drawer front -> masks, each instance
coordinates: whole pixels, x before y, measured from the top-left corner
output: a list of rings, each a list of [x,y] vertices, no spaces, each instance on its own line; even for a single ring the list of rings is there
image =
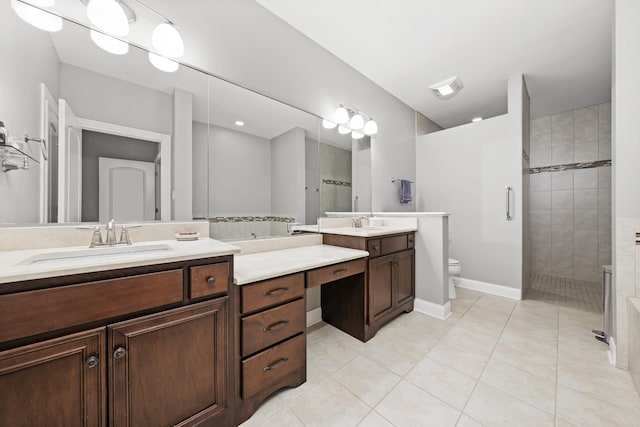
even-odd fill
[[[408,248],[410,249],[415,247],[415,234],[412,233],[407,236],[408,242]]]
[[[242,340],[242,357],[247,356],[294,335],[305,330],[306,323],[305,319],[306,315],[304,299],[300,299],[295,301],[246,317],[241,320]]]
[[[387,237],[381,239],[381,254],[384,255],[405,250],[408,249],[408,235],[402,235],[400,236]]]
[[[301,334],[293,338],[242,361],[242,398],[246,399],[250,398],[264,389],[276,383],[295,371],[299,369],[304,369],[306,361],[306,343],[305,334]]]
[[[229,262],[200,266],[190,267],[190,293],[189,295],[191,299],[222,294],[228,292],[229,280]]]
[[[381,243],[380,239],[372,239],[367,241],[367,250],[369,253],[369,257],[376,257],[381,255]]]
[[[259,283],[241,286],[241,309],[242,313],[247,313],[271,306],[300,297],[304,295],[304,273],[298,273],[292,275],[264,281]]]
[[[307,287],[311,288],[317,286],[357,274],[365,271],[365,264],[366,260],[364,258],[332,265],[312,270],[307,272]]]
[[[0,342],[26,337],[74,326],[167,305],[183,301],[183,269],[168,271],[86,283],[75,285],[10,294],[0,296],[0,325],[14,325],[10,328],[0,328]]]

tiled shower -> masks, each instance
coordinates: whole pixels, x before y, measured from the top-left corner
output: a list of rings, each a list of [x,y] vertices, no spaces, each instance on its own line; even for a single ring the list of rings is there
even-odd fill
[[[594,282],[600,281],[602,276],[602,265],[611,264],[611,113],[610,102],[531,120],[530,185],[531,242],[531,274]]]

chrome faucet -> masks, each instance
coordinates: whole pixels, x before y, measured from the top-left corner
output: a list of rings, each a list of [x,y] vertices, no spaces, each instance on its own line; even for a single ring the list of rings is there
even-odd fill
[[[105,244],[111,246],[115,245],[117,242],[116,238],[115,221],[116,220],[112,219],[106,223],[106,240]]]
[[[365,216],[359,216],[361,217],[353,218],[352,221],[352,227],[355,228],[362,228],[363,226],[363,220],[366,221],[369,219]]]
[[[119,239],[116,238],[116,224],[114,219],[110,219],[105,226],[106,232],[106,240],[103,240],[100,226],[78,226],[77,229],[88,229],[93,230],[93,232],[89,248],[101,246],[130,245],[132,244],[129,233],[130,228],[142,227],[140,224],[130,225],[124,225],[121,227],[121,231]]]

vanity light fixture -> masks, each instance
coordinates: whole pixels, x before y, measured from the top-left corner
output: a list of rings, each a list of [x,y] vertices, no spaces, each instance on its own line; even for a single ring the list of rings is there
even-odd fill
[[[173,72],[177,71],[179,67],[179,63],[170,59],[156,54],[150,51],[148,55],[150,61],[153,66],[162,71],[167,72]]]
[[[334,129],[337,125],[337,123],[324,119],[323,118],[322,123],[323,127],[326,129]]]
[[[37,7],[50,7],[54,6],[55,2],[54,0],[30,0],[33,5],[17,0],[11,0],[11,4],[12,8],[17,15],[26,22],[39,29],[50,32],[59,32],[63,27],[63,23],[62,18]]]
[[[124,10],[119,3],[114,0],[89,0],[87,6],[86,11],[88,19],[94,26],[110,35],[117,36],[125,36],[129,34],[129,26],[128,19]]]
[[[236,126],[240,126],[240,127],[245,125],[245,123],[244,122],[240,120],[236,120],[235,123]]]
[[[118,55],[122,55],[126,54],[129,50],[129,44],[108,35],[99,32],[94,30],[90,30],[90,37],[95,44],[104,50],[110,53]]]
[[[458,76],[454,76],[429,86],[428,88],[432,91],[437,98],[442,99],[448,99],[452,97],[461,90],[464,86],[462,80]]]
[[[354,139],[359,139],[365,136],[363,135],[371,136],[375,135],[378,131],[377,123],[367,114],[355,108],[344,105],[340,105],[336,110],[333,117],[333,122],[328,120],[323,120],[323,127],[327,129],[333,129],[339,123],[338,130],[340,134],[347,134],[353,131],[357,132],[358,137],[354,136]]]
[[[482,121],[483,119],[483,117],[476,117],[471,120],[471,121],[475,123],[476,122]]]
[[[365,135],[362,133],[357,131],[353,131],[351,135],[353,139],[357,139],[355,140],[362,139]]]
[[[158,52],[167,57],[178,58],[183,56],[184,52],[184,43],[179,33],[171,21],[167,21],[156,26],[152,34],[152,45]]]

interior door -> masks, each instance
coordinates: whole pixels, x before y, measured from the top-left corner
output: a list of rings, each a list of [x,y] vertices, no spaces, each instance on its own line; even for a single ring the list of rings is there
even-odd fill
[[[58,163],[58,222],[80,222],[82,209],[82,126],[68,104],[64,99],[60,99],[58,104],[59,120]]]
[[[156,163],[99,157],[99,221],[104,222],[114,219],[121,221],[147,221],[154,220],[156,216],[155,209],[155,201],[156,197],[155,188],[155,164]]]

